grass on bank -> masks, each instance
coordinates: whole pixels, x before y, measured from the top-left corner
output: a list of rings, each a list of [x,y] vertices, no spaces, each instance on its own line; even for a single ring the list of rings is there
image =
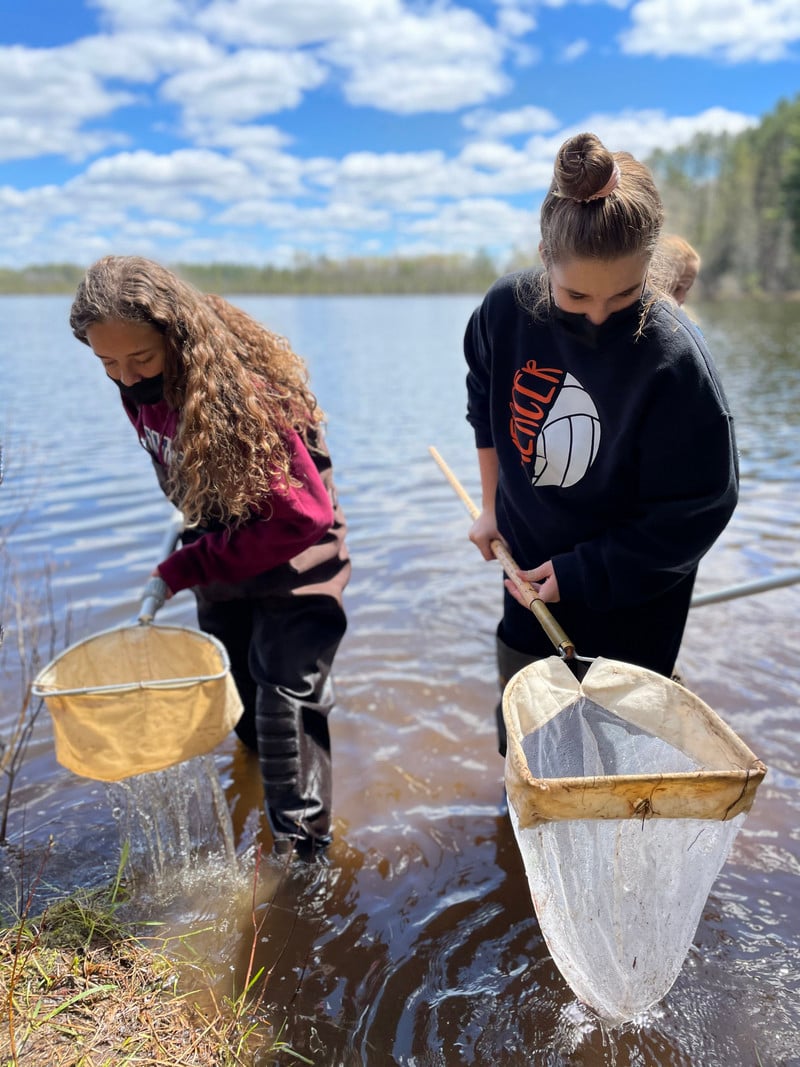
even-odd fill
[[[256,905],[260,852],[255,855],[251,951],[241,990],[219,1000],[214,991],[214,979],[195,954],[189,964],[187,937],[168,939],[145,936],[121,916],[129,897],[122,878],[129,857],[124,847],[112,886],[81,890],[51,902],[35,915],[33,899],[48,859],[48,850],[26,900],[0,906],[0,1067],[266,1067],[277,1062],[312,1063],[286,1044],[260,1008],[270,976],[255,967],[255,950],[269,909],[258,918]],[[18,698],[4,691],[6,709],[17,701],[18,710],[0,733],[0,864],[9,845],[6,835],[18,777],[43,702],[32,698],[32,683],[41,665],[69,643],[69,618],[62,633],[57,623],[49,573],[45,572],[43,602],[39,603],[17,582],[6,549],[7,531],[0,526],[0,666],[16,680]],[[3,479],[3,447],[0,441],[0,484]]]
[[[167,955],[165,941],[137,936],[117,913],[126,896],[119,877],[111,887],[78,891],[49,905],[41,915],[19,917],[0,928],[0,1063],[0,1067],[233,1067],[252,1067],[274,1063],[279,1052],[297,1062],[312,1063],[277,1037],[268,1022],[256,1016],[261,996],[255,996],[257,986],[267,980],[261,972],[246,975],[246,989],[237,997],[218,1002],[213,993],[210,977],[195,967],[202,989],[183,990],[189,968]]]

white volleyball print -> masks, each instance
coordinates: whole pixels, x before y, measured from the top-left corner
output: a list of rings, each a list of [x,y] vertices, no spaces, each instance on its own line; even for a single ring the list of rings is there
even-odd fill
[[[561,389],[548,415],[537,440],[532,485],[538,487],[550,486],[569,487],[580,481],[589,470],[597,454],[600,440],[600,421],[594,401],[573,375],[567,374]]]

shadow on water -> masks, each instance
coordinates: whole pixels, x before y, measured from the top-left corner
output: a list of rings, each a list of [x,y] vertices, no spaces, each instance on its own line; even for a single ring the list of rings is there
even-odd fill
[[[258,852],[270,850],[257,763],[232,736],[203,760],[112,787],[78,778],[56,764],[47,715],[38,720],[15,788],[8,843],[0,852],[0,903],[10,907],[26,897],[44,860],[41,891],[53,894],[114,879],[123,839],[130,842],[136,914],[209,964],[220,996],[240,993],[252,952],[268,977],[260,1010],[316,1067],[733,1067],[800,1067],[800,803],[796,621],[800,611],[800,585],[691,612],[679,665],[691,688],[726,720],[769,768],[753,808],[708,899],[689,954],[670,994],[642,1018],[609,1034],[580,1006],[553,963],[536,920],[521,859],[505,809],[492,709],[497,698],[493,632],[500,601],[500,575],[468,543],[466,515],[426,452],[434,443],[474,495],[476,476],[473,444],[465,426],[461,333],[477,298],[249,299],[243,303],[308,357],[315,389],[330,417],[329,437],[355,565],[347,597],[349,628],[336,663],[338,704],[332,716],[335,834],[328,867],[284,866]],[[29,617],[71,627],[71,639],[118,624],[133,614],[169,515],[115,396],[65,328],[68,300],[6,301],[0,358],[4,380],[6,477],[0,493],[0,545],[9,566],[3,580],[34,597],[46,568],[52,576],[51,608],[38,600]],[[700,566],[700,592],[800,566],[800,387],[796,345],[800,308],[738,307],[699,309],[737,418],[743,475],[741,501],[731,525]],[[6,643],[0,651],[0,737],[5,736],[22,680],[13,658],[16,623],[3,603]],[[193,599],[180,593],[158,618],[194,626]],[[34,377],[16,354],[23,346],[41,366]],[[74,418],[92,396],[92,427]],[[269,1063],[298,1062],[279,1052]]]

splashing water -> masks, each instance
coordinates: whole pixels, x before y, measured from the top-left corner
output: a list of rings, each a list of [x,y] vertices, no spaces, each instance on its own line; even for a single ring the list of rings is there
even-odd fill
[[[127,844],[129,854],[126,875],[131,884],[161,894],[178,885],[185,886],[200,875],[204,866],[212,865],[236,870],[237,858],[231,817],[213,756],[203,755],[163,770],[129,778],[109,786],[109,794],[123,847]]]

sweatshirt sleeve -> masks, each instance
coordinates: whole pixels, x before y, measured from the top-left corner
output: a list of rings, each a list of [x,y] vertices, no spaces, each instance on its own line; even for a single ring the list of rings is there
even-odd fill
[[[277,486],[260,510],[240,526],[208,532],[173,553],[159,565],[159,572],[173,593],[198,585],[219,581],[229,583],[242,581],[287,562],[319,541],[332,525],[334,517],[330,496],[307,449],[298,435],[294,432],[290,438],[292,475],[302,483],[298,486]]]
[[[491,448],[495,444],[491,427],[490,408],[491,393],[490,389],[492,356],[487,327],[487,299],[471,315],[465,332],[464,343],[464,353],[468,367],[467,380],[467,420],[474,430],[476,448]]]
[[[647,427],[647,437],[637,457],[639,491],[636,508],[629,517],[598,537],[576,545],[574,549],[552,558],[562,600],[582,601],[598,611],[633,606],[658,597],[692,572],[728,523],[738,500],[739,468],[732,417],[716,378],[684,378],[659,384],[657,403],[643,414],[642,425]]]

